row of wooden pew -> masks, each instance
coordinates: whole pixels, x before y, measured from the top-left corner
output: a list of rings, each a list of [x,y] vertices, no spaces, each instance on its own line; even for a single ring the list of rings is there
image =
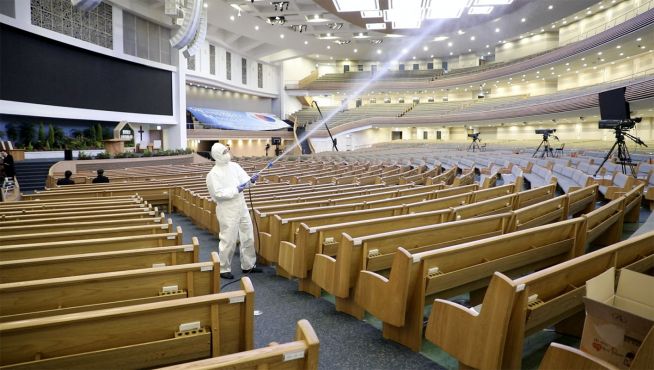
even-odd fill
[[[179,368],[246,368],[252,364],[289,369],[317,369],[319,340],[307,320],[298,321],[295,341],[253,350],[254,288],[248,278],[242,278],[240,290],[220,294],[219,255],[213,251],[210,262],[199,262],[199,242],[194,237],[191,244],[182,244],[182,231],[154,207],[137,196],[114,197],[105,198],[76,198],[4,203],[0,204],[0,241],[0,367],[10,369],[150,368],[182,363]],[[91,212],[104,211],[97,216]]]

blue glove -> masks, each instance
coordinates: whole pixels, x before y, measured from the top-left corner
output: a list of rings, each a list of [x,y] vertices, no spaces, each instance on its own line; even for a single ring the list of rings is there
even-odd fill
[[[272,160],[271,162],[268,163],[266,167],[267,168],[272,168],[273,164]]]
[[[250,179],[250,182],[254,184],[259,178],[259,174],[257,174],[253,175]]]
[[[244,189],[247,188],[248,184],[248,182],[241,184],[237,187],[239,193],[243,192]]]

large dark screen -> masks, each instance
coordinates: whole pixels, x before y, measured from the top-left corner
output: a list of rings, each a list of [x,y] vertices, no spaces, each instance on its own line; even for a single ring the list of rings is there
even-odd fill
[[[0,99],[5,100],[59,106],[125,112],[165,115],[173,115],[172,90],[172,72],[157,69],[92,52],[39,36],[0,23]]]
[[[625,95],[626,87],[616,89],[600,93],[599,98],[600,112],[602,120],[625,120],[630,117],[629,106],[625,99]]]

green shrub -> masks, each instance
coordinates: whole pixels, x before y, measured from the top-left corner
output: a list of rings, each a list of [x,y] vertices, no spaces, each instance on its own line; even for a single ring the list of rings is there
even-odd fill
[[[122,158],[134,158],[136,157],[135,153],[131,152],[121,152],[123,153],[118,153],[113,157],[117,159]]]
[[[153,152],[148,150],[145,150],[142,155],[144,157],[151,157],[153,156]]]
[[[92,156],[82,151],[79,151],[78,156],[78,160],[91,160],[92,158]]]
[[[96,159],[111,159],[111,155],[105,152],[101,152],[96,155]]]

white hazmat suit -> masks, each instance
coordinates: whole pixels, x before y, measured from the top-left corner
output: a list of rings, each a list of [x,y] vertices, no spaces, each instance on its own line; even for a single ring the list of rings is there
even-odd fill
[[[237,240],[240,240],[240,258],[242,270],[251,270],[256,264],[256,253],[254,248],[253,227],[244,196],[238,189],[238,185],[250,182],[250,178],[240,165],[230,161],[231,157],[226,147],[218,142],[212,146],[211,154],[216,163],[207,176],[206,181],[209,194],[216,203],[216,214],[220,226],[219,245],[220,273],[226,273],[231,271],[231,264]]]

